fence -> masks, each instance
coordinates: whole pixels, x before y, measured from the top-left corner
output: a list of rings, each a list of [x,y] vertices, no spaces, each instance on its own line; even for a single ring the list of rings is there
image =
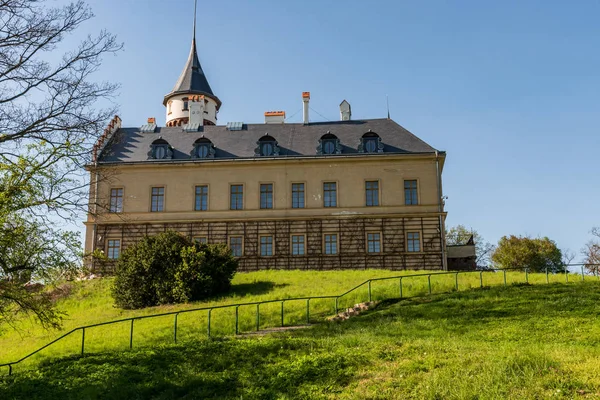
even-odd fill
[[[291,319],[287,325],[303,323],[310,324],[314,309],[311,313],[311,301],[326,300],[332,302],[328,309],[315,313],[320,316],[333,312],[338,315],[339,310],[344,308],[342,303],[351,305],[355,301],[365,300],[374,301],[374,283],[391,281],[397,287],[393,289],[380,287],[376,298],[380,300],[392,298],[406,298],[406,289],[415,288],[413,284],[407,282],[411,280],[426,279],[425,290],[415,295],[429,294],[433,293],[432,277],[454,277],[450,285],[438,283],[439,288],[459,291],[459,276],[475,275],[476,279],[475,286],[469,282],[468,287],[484,288],[484,274],[492,275],[494,279],[487,279],[487,284],[491,286],[493,281],[496,285],[508,286],[507,271],[523,271],[523,268],[501,269],[496,269],[442,272],[432,272],[370,279],[339,295],[301,297],[260,301],[198,308],[122,319],[78,327],[73,329],[36,350],[15,361],[1,364],[0,367],[8,367],[8,375],[12,374],[14,365],[19,364],[58,342],[74,336],[80,332],[80,347],[79,354],[84,355],[86,347],[86,332],[90,332],[93,328],[124,323],[128,324],[129,343],[128,347],[132,350],[134,342],[135,321],[157,319],[162,317],[173,316],[173,323],[170,335],[174,343],[178,343],[178,328],[180,315],[191,313],[206,312],[206,332],[207,338],[214,334],[211,330],[213,323],[213,313],[217,310],[230,309],[234,310],[234,328],[231,333],[240,334],[240,307],[254,307],[254,320],[251,326],[252,330],[257,331],[261,330],[261,320],[263,327],[274,327],[273,318],[277,318],[277,326],[285,327],[285,304],[300,302],[305,302],[305,309],[302,318]],[[264,322],[260,318],[265,315],[264,309],[261,315],[261,306],[277,305],[277,316],[270,316],[271,321]],[[536,273],[535,278],[539,281],[550,283],[552,275],[554,283],[561,273],[551,273],[547,268],[544,274]],[[581,280],[585,281],[586,277],[585,268],[591,266],[582,264],[570,264],[569,266],[581,266]],[[593,264],[591,269],[594,274],[588,274],[588,280],[592,275],[596,280],[600,279],[598,272],[598,265]],[[527,267],[524,271],[524,283],[530,283],[530,273]],[[565,282],[569,283],[569,275],[580,275],[571,273],[565,267],[564,278]],[[250,328],[247,317],[245,327]],[[442,290],[437,292],[446,292],[449,290]],[[514,279],[511,283],[517,283]]]

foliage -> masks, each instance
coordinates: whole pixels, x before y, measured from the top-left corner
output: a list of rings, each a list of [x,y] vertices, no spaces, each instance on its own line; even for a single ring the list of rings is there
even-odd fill
[[[600,227],[594,227],[591,232],[595,238],[591,240],[587,243],[582,251],[585,258],[584,262],[587,270],[592,273],[600,274]]]
[[[547,268],[549,272],[558,272],[563,270],[562,253],[555,242],[546,237],[542,238],[535,238],[516,236],[512,235],[510,236],[503,236],[499,241],[498,245],[491,258],[496,267],[504,269],[509,268],[529,268],[529,271],[544,272]]]
[[[117,262],[113,294],[117,306],[128,309],[132,309],[165,304],[193,301],[224,292],[230,288],[230,283],[237,268],[237,262],[224,245],[206,245],[196,244],[173,230],[153,236],[148,236],[125,250]]]
[[[599,283],[587,281],[583,284],[519,285],[453,293],[424,298],[384,303],[372,311],[342,323],[323,323],[308,329],[254,338],[200,340],[196,337],[176,345],[157,344],[153,347],[53,360],[32,371],[16,370],[12,377],[0,378],[0,391],[7,398],[51,399],[99,398],[122,399],[216,398],[229,399],[249,398],[434,399],[554,399],[596,398],[600,390],[600,350],[595,344],[600,333],[600,324],[589,318],[596,313],[600,290]],[[564,329],[573,325],[578,329]]]
[[[43,293],[25,289],[24,284],[30,282],[47,284],[69,276],[80,265],[79,248],[76,233],[62,229],[62,223],[77,220],[79,213],[85,208],[88,191],[83,164],[89,161],[89,150],[114,109],[95,109],[97,100],[111,98],[118,85],[92,82],[92,74],[99,68],[102,56],[118,51],[121,47],[109,33],[103,31],[96,37],[85,37],[78,47],[65,53],[55,62],[51,62],[65,37],[75,32],[79,26],[93,16],[89,8],[81,1],[60,7],[46,6],[43,1],[15,0],[0,0],[0,159],[0,324],[11,321],[19,313],[30,313],[45,326],[58,326],[59,316]]]
[[[494,250],[494,245],[486,241],[476,230],[468,229],[463,225],[459,224],[446,230],[446,241],[447,245],[463,245],[467,243],[469,239],[473,236],[473,240],[475,244],[476,254],[476,264],[479,266],[487,266],[490,261],[490,256]]]

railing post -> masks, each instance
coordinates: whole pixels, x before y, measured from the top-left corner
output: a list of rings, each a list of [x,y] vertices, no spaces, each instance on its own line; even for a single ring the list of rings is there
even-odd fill
[[[431,282],[431,275],[428,275],[428,283],[429,295],[433,294],[432,293]]]
[[[281,325],[283,328],[284,324],[284,301],[281,301]]]
[[[239,304],[235,309],[235,334],[238,335],[239,333]]]
[[[459,288],[458,283],[458,272],[456,272],[455,277],[455,288],[457,292]]]
[[[528,274],[529,268],[527,268],[525,269],[526,283],[529,283]]]
[[[306,321],[307,325],[310,324],[310,299],[311,298],[307,299],[306,312]]]
[[[503,270],[504,285],[505,287],[507,286],[506,271],[507,270]]]
[[[483,288],[483,271],[480,271],[480,288]]]
[[[584,281],[584,266],[582,265],[581,267],[582,281]]]
[[[568,284],[568,269],[566,265],[565,266],[565,275],[566,281]]]
[[[209,309],[208,312],[208,316],[207,333],[208,337],[212,336],[211,335],[211,315],[212,309]]]
[[[335,313],[337,316],[338,312],[338,297],[336,297],[335,300]]]
[[[134,320],[132,317],[131,321],[130,334],[130,349],[132,349],[133,341],[133,336],[134,324]]]
[[[176,345],[177,341],[177,328],[178,318],[178,314],[175,314],[174,319],[174,342]]]
[[[82,333],[81,350],[81,354],[83,357],[84,353],[85,336],[85,327],[82,328]]]
[[[259,331],[260,329],[260,304],[259,302],[256,306],[256,330]]]
[[[547,285],[549,282],[549,276],[548,267],[546,267],[545,270]]]
[[[9,369],[9,376],[13,375],[12,374],[12,364],[10,364],[8,365]]]
[[[403,297],[403,286],[402,282],[403,278],[401,277],[400,276],[399,281],[400,298],[401,300]]]
[[[371,280],[369,280],[368,283],[368,290],[369,302],[373,301],[372,300],[371,284]]]

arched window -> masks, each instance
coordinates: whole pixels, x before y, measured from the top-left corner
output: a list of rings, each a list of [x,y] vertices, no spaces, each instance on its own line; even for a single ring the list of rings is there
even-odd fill
[[[214,146],[210,140],[204,137],[201,137],[194,142],[194,148],[191,153],[192,158],[197,159],[214,158],[215,150]]]
[[[255,149],[255,156],[262,156],[266,157],[273,156],[278,156],[280,151],[277,141],[271,136],[266,134],[260,138],[257,142],[257,146]]]
[[[325,155],[334,154],[341,154],[341,146],[340,141],[336,136],[332,134],[329,131],[319,139],[319,143],[317,149],[317,154]]]
[[[173,152],[171,147],[166,140],[160,138],[152,142],[150,150],[148,153],[148,157],[151,159],[172,159],[173,155]]]
[[[358,147],[358,153],[382,153],[384,146],[378,134],[373,132],[369,131],[362,136],[361,141]]]

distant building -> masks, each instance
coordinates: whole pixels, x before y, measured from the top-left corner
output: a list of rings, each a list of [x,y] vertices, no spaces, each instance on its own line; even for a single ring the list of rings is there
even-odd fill
[[[126,247],[145,236],[173,229],[199,242],[227,244],[240,262],[240,270],[277,269],[341,269],[345,268],[446,269],[444,226],[445,214],[442,196],[442,172],[446,153],[435,149],[390,119],[352,120],[350,103],[344,100],[340,105],[340,121],[311,123],[309,116],[310,92],[302,93],[304,109],[303,123],[286,123],[284,111],[266,112],[264,123],[229,122],[218,126],[217,116],[222,103],[210,86],[199,62],[194,36],[187,62],[173,90],[162,99],[166,109],[166,127],[159,127],[153,117],[142,127],[124,128],[118,116],[112,121],[94,149],[94,162],[87,167],[91,175],[90,210],[86,223],[86,251],[101,249],[114,260]]]

